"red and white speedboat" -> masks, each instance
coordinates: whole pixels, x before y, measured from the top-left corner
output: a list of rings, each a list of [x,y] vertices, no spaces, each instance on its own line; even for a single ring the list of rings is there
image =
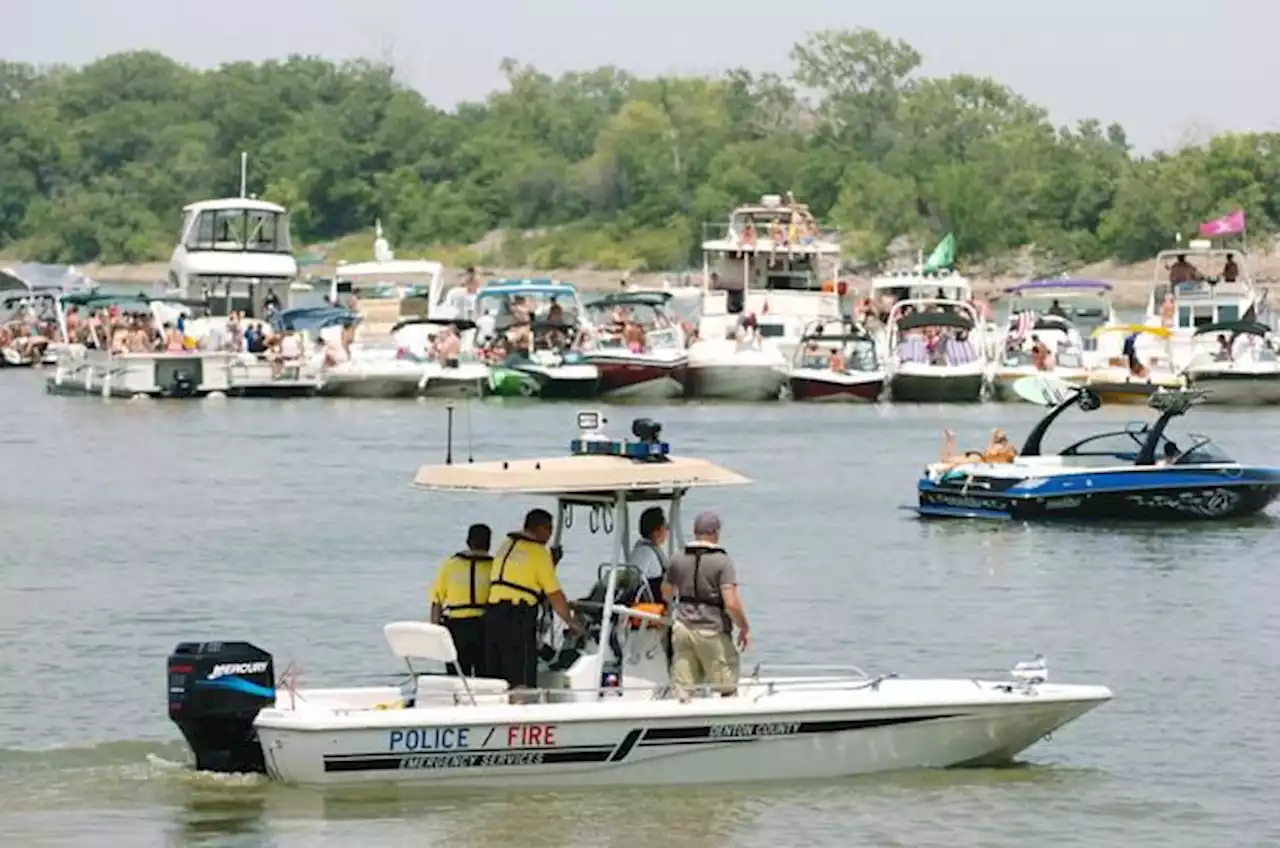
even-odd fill
[[[796,350],[788,381],[790,396],[795,400],[832,402],[839,401],[876,401],[883,393],[886,377],[877,360],[875,342],[861,327],[838,321],[818,321],[807,328]]]
[[[600,373],[600,393],[607,398],[664,399],[684,396],[688,361],[685,338],[679,319],[666,305],[672,294],[662,291],[613,293],[587,304],[590,322],[595,326],[594,344],[582,354],[584,361],[595,366]],[[637,325],[643,333],[643,345],[623,339],[627,324]]]

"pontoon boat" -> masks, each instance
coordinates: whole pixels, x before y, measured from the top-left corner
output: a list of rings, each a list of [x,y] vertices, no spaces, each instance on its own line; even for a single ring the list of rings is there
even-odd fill
[[[1179,443],[1170,439],[1165,432],[1172,419],[1185,414],[1203,393],[1165,390],[1152,395],[1148,404],[1160,414],[1153,424],[1135,422],[1118,431],[1109,431],[1076,441],[1055,455],[1044,455],[1042,444],[1046,431],[1061,414],[1073,406],[1089,412],[1103,405],[1100,397],[1088,387],[1066,387],[1062,397],[1032,430],[1015,462],[998,464],[981,462],[929,464],[918,483],[919,512],[923,516],[1000,519],[1088,518],[1186,521],[1234,518],[1260,512],[1280,494],[1280,468],[1244,465],[1231,459],[1205,435],[1191,434]]]
[[[446,628],[419,621],[392,622],[382,629],[389,647],[408,667],[403,685],[299,689],[294,674],[277,683],[273,656],[250,643],[224,640],[181,643],[167,661],[168,711],[194,752],[197,769],[227,772],[262,772],[288,783],[316,785],[392,781],[447,787],[505,788],[544,791],[549,788],[712,783],[839,777],[902,769],[1002,763],[1112,697],[1106,686],[1049,684],[1043,661],[1021,665],[1010,680],[912,679],[862,673],[767,675],[758,668],[745,674],[734,697],[699,696],[684,704],[670,695],[663,633],[670,622],[661,607],[624,603],[625,594],[640,577],[624,563],[637,504],[668,502],[674,551],[685,497],[694,489],[748,483],[747,478],[702,459],[671,456],[655,422],[641,419],[632,426],[636,441],[615,441],[600,433],[598,414],[584,413],[569,456],[422,467],[415,486],[443,493],[489,493],[553,498],[557,504],[556,544],[577,510],[577,524],[609,529],[613,558],[592,575],[596,589],[576,606],[587,627],[581,641],[551,640],[543,650],[535,699],[524,693],[512,704],[505,681],[422,673],[420,661],[451,662],[457,650]],[[559,569],[563,579],[572,574],[572,552]],[[599,522],[582,521],[583,511],[596,512]]]

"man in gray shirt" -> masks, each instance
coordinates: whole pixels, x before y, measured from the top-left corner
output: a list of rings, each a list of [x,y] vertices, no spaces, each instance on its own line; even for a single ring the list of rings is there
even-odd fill
[[[683,702],[688,702],[697,686],[709,686],[727,697],[736,694],[740,670],[740,652],[750,647],[750,629],[739,594],[735,567],[729,556],[719,545],[721,522],[714,512],[702,512],[694,519],[694,540],[670,561],[662,587],[664,599],[673,606],[671,681],[676,695]],[[738,630],[735,648],[733,633],[735,624]]]

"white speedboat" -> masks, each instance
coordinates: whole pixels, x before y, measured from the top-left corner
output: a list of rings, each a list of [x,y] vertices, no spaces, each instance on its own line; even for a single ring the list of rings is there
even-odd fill
[[[1116,323],[1116,316],[1110,300],[1111,285],[1099,280],[1043,279],[1023,283],[1004,289],[1009,301],[1003,335],[997,348],[997,358],[991,367],[991,384],[993,395],[1001,401],[1021,398],[1012,386],[1024,377],[1048,375],[1070,384],[1080,384],[1087,379],[1090,366],[1099,364],[1098,343],[1092,332],[1100,327]],[[1041,344],[1049,356],[1044,362],[1036,363],[1035,348]]]
[[[789,394],[793,400],[824,402],[855,401],[876,401],[883,392],[887,378],[877,359],[875,342],[864,329],[839,321],[816,322],[804,334],[796,352],[788,379]]]
[[[780,349],[769,341],[754,334],[751,338],[735,339],[706,339],[695,342],[688,350],[687,396],[698,399],[750,401],[778,400],[789,375],[788,363]]]
[[[490,369],[481,359],[475,344],[476,324],[468,319],[447,317],[403,319],[392,327],[392,335],[396,348],[396,356],[403,361],[412,362],[419,368],[420,379],[417,394],[427,397],[480,397],[489,381]],[[459,356],[456,361],[444,362],[433,351],[440,332],[446,328],[458,336]]]
[[[713,783],[840,777],[903,769],[1008,763],[1039,740],[1113,697],[1105,686],[1048,683],[1044,660],[1019,665],[1010,680],[909,679],[850,670],[822,675],[754,673],[744,677],[735,696],[721,697],[702,692],[685,704],[670,695],[663,633],[670,622],[661,607],[623,603],[630,568],[617,559],[591,574],[594,600],[576,603],[587,632],[577,641],[550,639],[539,663],[538,686],[510,702],[506,681],[422,673],[421,661],[444,663],[456,659],[456,648],[446,628],[419,621],[392,622],[383,628],[388,647],[408,665],[403,685],[301,689],[287,678],[277,686],[274,657],[249,642],[224,640],[180,643],[167,661],[168,711],[194,752],[197,768],[225,772],[260,772],[289,783],[318,786],[389,781],[433,786],[523,789]],[[704,460],[671,456],[653,421],[633,424],[640,441],[613,442],[596,430],[600,416],[586,413],[571,456],[422,467],[414,485],[433,492],[518,494],[556,499],[558,543],[578,508],[611,515],[614,557],[628,549],[628,531],[639,503],[670,502],[671,550],[678,544],[683,499],[692,489],[748,483],[744,477]]]
[[[595,327],[593,342],[583,353],[584,361],[599,369],[601,394],[609,398],[654,400],[679,397],[684,394],[689,356],[680,319],[667,306],[673,295],[668,291],[627,292],[602,297],[587,304],[587,310]],[[616,322],[637,324],[643,333],[644,346],[628,347]]]
[[[935,403],[976,402],[982,400],[987,382],[988,365],[983,327],[974,309],[965,302],[932,298],[901,300],[889,312],[890,388],[892,398],[899,402]]]
[[[1240,321],[1202,326],[1196,330],[1196,338],[1199,349],[1183,372],[1191,387],[1206,390],[1204,402],[1211,404],[1255,406],[1280,404],[1280,360],[1271,341],[1271,328],[1261,323]]]

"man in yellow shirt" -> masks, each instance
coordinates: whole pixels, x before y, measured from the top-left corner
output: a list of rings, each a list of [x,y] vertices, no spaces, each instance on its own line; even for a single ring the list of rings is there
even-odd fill
[[[570,609],[555,572],[558,552],[555,559],[546,546],[553,534],[553,520],[550,513],[542,509],[534,509],[527,513],[522,530],[511,534],[494,555],[487,607],[485,613],[486,669],[488,676],[506,680],[513,690],[536,688],[538,651],[538,606],[545,599],[573,632],[581,632],[581,626]]]
[[[442,623],[451,633],[457,650],[458,662],[448,666],[448,672],[473,677],[485,676],[485,646],[484,615],[489,598],[491,570],[493,558],[489,553],[492,532],[488,525],[475,524],[468,529],[466,550],[452,555],[439,568],[431,593],[430,619],[432,623]]]

